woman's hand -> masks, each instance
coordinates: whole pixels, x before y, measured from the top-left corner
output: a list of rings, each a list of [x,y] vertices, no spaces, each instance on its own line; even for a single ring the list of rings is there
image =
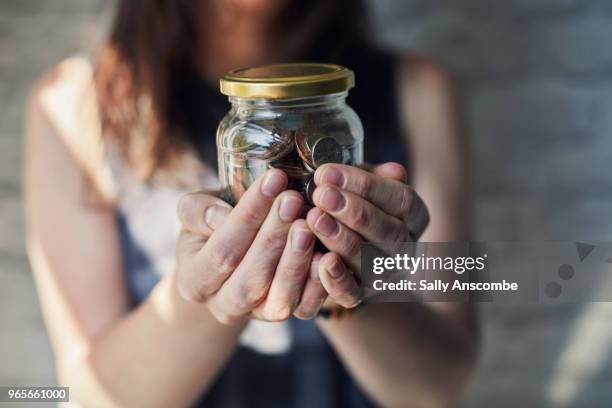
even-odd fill
[[[429,216],[423,201],[406,183],[406,172],[403,166],[396,163],[387,163],[377,167],[371,172],[351,166],[335,164],[326,164],[317,169],[315,176],[316,188],[313,195],[313,200],[316,206],[307,214],[307,224],[326,247],[331,251],[319,258],[319,276],[324,287],[337,303],[346,308],[354,307],[360,302],[361,292],[352,272],[359,273],[361,268],[361,244],[365,241],[369,241],[388,253],[394,252],[400,242],[417,241],[429,223]],[[345,295],[339,296],[339,291]]]
[[[234,208],[218,198],[204,193],[193,193],[185,196],[180,200],[177,211],[183,227],[177,246],[177,265],[178,285],[180,292],[186,299],[206,304],[214,316],[222,323],[231,324],[244,320],[249,317],[270,321],[287,320],[294,313],[301,318],[313,318],[327,296],[315,274],[310,273],[313,258],[314,236],[303,219],[297,219],[303,209],[303,200],[300,194],[294,191],[285,191],[288,177],[280,170],[270,170],[253,183]]]

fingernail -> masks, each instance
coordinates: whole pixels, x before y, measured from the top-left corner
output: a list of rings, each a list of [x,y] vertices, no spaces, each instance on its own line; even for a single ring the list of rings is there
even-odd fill
[[[277,196],[281,192],[282,192],[285,186],[285,177],[277,171],[273,171],[268,173],[263,181],[261,186],[261,190],[262,194],[268,197],[273,197]]]
[[[282,198],[279,208],[279,216],[283,222],[291,222],[296,219],[298,215],[301,210],[302,204],[298,198],[290,196]]]
[[[322,184],[329,184],[334,185],[338,187],[343,187],[344,183],[344,177],[342,173],[338,170],[332,167],[326,167],[322,175],[321,180]]]
[[[334,279],[338,279],[343,276],[344,272],[344,268],[343,264],[339,262],[336,262],[327,268],[328,274]]]
[[[292,248],[296,251],[305,252],[311,247],[314,237],[311,231],[307,229],[296,229],[292,231],[292,237],[291,244]]]
[[[206,210],[205,215],[205,221],[208,226],[213,230],[219,228],[223,223],[226,217],[229,213],[230,209],[226,207],[218,205],[213,205]]]
[[[326,237],[329,237],[336,234],[339,228],[337,222],[328,215],[323,213],[318,219],[314,225],[315,229],[322,235]]]
[[[333,188],[325,187],[324,191],[319,200],[319,204],[325,209],[332,211],[340,211],[344,207],[345,203],[344,196],[340,192]]]

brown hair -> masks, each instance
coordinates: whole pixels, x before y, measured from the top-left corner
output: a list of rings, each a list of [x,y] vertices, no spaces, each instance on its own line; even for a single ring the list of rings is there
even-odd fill
[[[158,167],[166,167],[176,160],[180,151],[187,144],[181,122],[169,120],[172,113],[171,98],[177,70],[195,66],[194,51],[197,47],[196,21],[198,14],[196,9],[198,2],[191,0],[130,0],[118,2],[116,14],[109,36],[100,53],[94,76],[99,103],[103,134],[114,141],[130,166],[143,178],[149,179]]]
[[[181,152],[190,147],[193,140],[188,116],[175,105],[175,98],[184,73],[190,74],[197,72],[196,51],[200,45],[198,31],[200,1],[190,0],[118,0],[116,12],[109,36],[102,49],[95,68],[94,79],[97,92],[103,135],[115,143],[130,168],[142,179],[150,180],[157,170],[170,168],[177,164]],[[363,15],[361,2],[353,0],[341,0],[339,9],[344,11],[340,17],[351,24],[336,24],[346,34],[349,26],[358,31],[361,27],[356,23]],[[335,41],[339,46],[343,41],[335,35]],[[299,3],[304,7],[310,3]]]

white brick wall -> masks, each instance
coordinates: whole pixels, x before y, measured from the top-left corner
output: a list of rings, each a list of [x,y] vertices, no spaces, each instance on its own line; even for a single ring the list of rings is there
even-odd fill
[[[0,385],[49,385],[55,382],[54,366],[49,344],[42,322],[31,275],[28,266],[25,252],[21,208],[20,185],[21,147],[25,102],[33,83],[43,71],[63,57],[84,49],[84,45],[96,37],[96,23],[100,18],[99,0],[1,0],[0,5],[0,98],[2,108],[0,112],[0,376]]]
[[[610,241],[612,233],[612,3],[608,1],[556,0],[524,0],[494,1],[371,0],[380,42],[389,48],[431,54],[455,71],[464,83],[473,157],[474,201],[476,220],[475,238],[479,240],[565,240]],[[612,402],[612,338],[606,335],[612,331],[612,304],[543,307],[484,305],[480,308],[483,324],[484,344],[479,370],[465,400],[465,405],[481,407],[498,406],[609,406]]]

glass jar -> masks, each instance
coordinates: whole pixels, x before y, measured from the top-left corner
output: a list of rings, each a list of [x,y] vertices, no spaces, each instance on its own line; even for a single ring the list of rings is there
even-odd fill
[[[312,179],[315,169],[326,163],[336,163],[359,165],[363,163],[363,128],[358,116],[346,103],[347,91],[354,86],[354,73],[341,66],[330,64],[278,64],[235,71],[221,78],[221,92],[229,97],[231,109],[218,126],[217,143],[220,180],[223,198],[232,204],[236,204],[246,190],[262,173],[271,168],[283,170],[289,177],[289,188],[301,192],[310,204],[315,186]]]

